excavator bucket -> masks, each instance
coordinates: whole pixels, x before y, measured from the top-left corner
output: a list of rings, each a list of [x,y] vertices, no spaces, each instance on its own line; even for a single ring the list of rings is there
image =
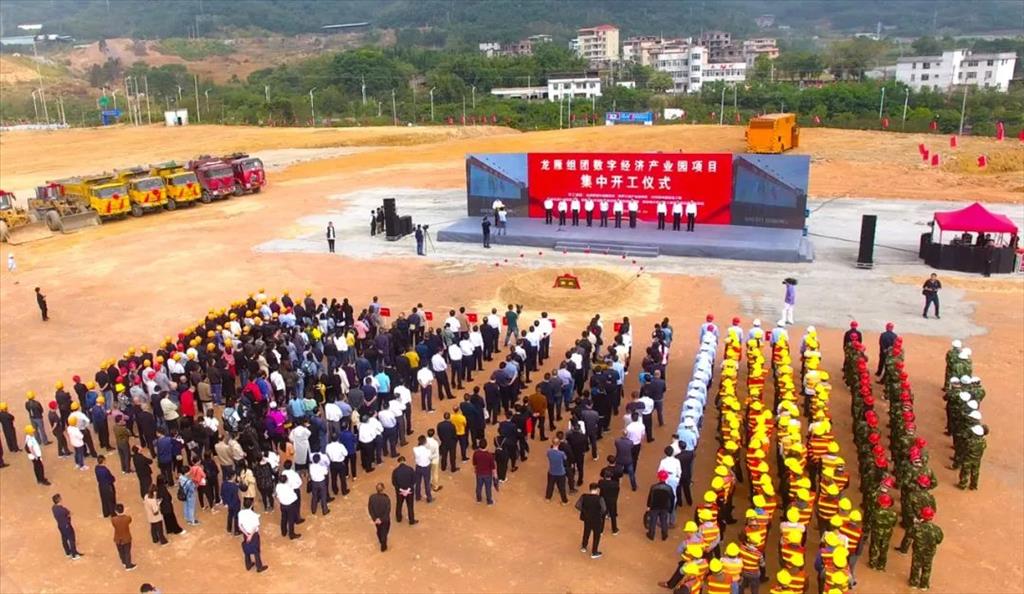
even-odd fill
[[[6,241],[12,245],[17,245],[51,237],[52,235],[45,222],[40,221],[38,222],[32,222],[12,228],[6,230]]]
[[[60,231],[65,234],[73,232],[80,229],[92,226],[98,226],[100,223],[99,215],[92,210],[75,214],[70,214],[66,215],[60,219]]]

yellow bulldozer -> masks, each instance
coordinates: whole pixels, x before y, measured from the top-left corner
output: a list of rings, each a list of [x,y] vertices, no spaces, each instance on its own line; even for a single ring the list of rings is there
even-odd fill
[[[160,211],[163,206],[172,211],[176,208],[176,201],[168,197],[164,182],[161,177],[152,175],[144,167],[138,166],[132,168],[114,171],[115,178],[126,185],[129,198],[131,202],[130,209],[132,217],[139,217],[148,212]]]
[[[44,222],[51,231],[65,233],[70,233],[79,229],[100,224],[100,219],[97,213],[90,208],[87,202],[67,194],[63,186],[58,183],[51,182],[45,185],[35,187],[35,197],[28,200],[28,211],[40,221]]]
[[[169,206],[172,201],[178,206],[185,204],[193,207],[198,199],[202,199],[204,203],[210,201],[208,196],[204,197],[201,185],[195,174],[176,162],[172,161],[160,164],[150,165],[150,175],[157,176],[163,180],[168,198],[168,209],[173,209]]]
[[[64,194],[85,203],[103,220],[123,218],[131,211],[131,199],[129,198],[127,185],[112,174],[105,174],[71,178],[54,182],[63,187]]]
[[[17,207],[15,197],[13,193],[0,190],[0,242],[5,242],[14,245],[46,238],[53,236],[44,222],[39,220],[34,212]]]

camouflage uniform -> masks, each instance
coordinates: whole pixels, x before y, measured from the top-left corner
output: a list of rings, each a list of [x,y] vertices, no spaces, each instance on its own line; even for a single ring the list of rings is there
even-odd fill
[[[893,530],[897,522],[896,512],[891,508],[878,507],[873,513],[869,526],[870,538],[870,546],[868,567],[881,571],[885,571],[887,560],[887,555]]]
[[[972,490],[977,490],[981,460],[987,445],[985,436],[978,436],[968,430],[968,435],[960,463],[960,471],[959,480],[957,487],[961,489],[969,488]]]
[[[948,393],[950,384],[949,380],[953,377],[961,377],[954,373],[957,362],[959,359],[960,348],[952,347],[947,351],[945,359],[946,361],[945,374],[944,391]]]
[[[915,519],[919,517],[922,509],[928,507],[937,510],[935,498],[928,490],[919,487],[915,484],[902,490],[900,502],[901,506],[901,525],[905,531],[904,537],[896,550],[902,553],[907,553],[913,540],[913,536]]]
[[[929,521],[921,521],[916,523],[912,530],[914,543],[909,584],[913,587],[925,590],[929,589],[932,563],[937,547],[943,540],[943,532],[938,526]]]

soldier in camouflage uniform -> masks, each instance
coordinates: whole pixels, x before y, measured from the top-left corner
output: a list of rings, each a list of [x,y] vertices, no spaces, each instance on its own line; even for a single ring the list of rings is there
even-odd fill
[[[986,437],[989,432],[987,425],[977,424],[971,427],[965,446],[963,456],[961,460],[959,481],[956,487],[963,489],[977,490],[981,460],[987,444]]]
[[[913,530],[915,519],[919,517],[922,510],[927,507],[934,511],[936,507],[935,497],[928,491],[933,486],[927,475],[922,474],[905,486],[901,484],[901,497],[900,501],[901,507],[901,526],[905,531],[902,541],[896,550],[901,553],[907,553],[913,540]]]
[[[887,562],[887,555],[893,530],[898,520],[896,513],[892,508],[892,498],[887,494],[881,494],[875,500],[875,510],[868,526],[868,532],[870,536],[870,545],[868,566],[872,569],[884,572]]]
[[[951,347],[947,352],[945,358],[946,363],[944,379],[945,379],[943,391],[948,393],[949,389],[950,380],[955,377],[958,379],[960,374],[955,374],[954,369],[958,360],[959,354],[962,348],[962,344],[960,340],[952,340]]]
[[[911,587],[928,590],[930,586],[930,577],[932,562],[938,546],[943,540],[943,531],[932,522],[936,511],[931,507],[923,507],[912,529],[913,535],[913,550],[909,583]]]
[[[962,389],[959,377],[955,376],[948,380],[943,396],[945,402],[946,418],[946,424],[944,434],[948,436],[952,434],[953,417],[955,416],[955,411],[960,393]]]

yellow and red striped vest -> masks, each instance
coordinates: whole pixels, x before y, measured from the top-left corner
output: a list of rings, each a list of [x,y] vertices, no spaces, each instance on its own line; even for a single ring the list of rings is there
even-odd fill
[[[790,587],[799,594],[803,594],[805,592],[807,584],[807,578],[806,571],[803,569],[795,570],[797,569],[790,569],[789,571],[792,577]]]
[[[726,573],[724,567],[723,570],[717,573],[708,573],[706,581],[706,594],[730,594],[732,587],[733,579],[730,575]]]
[[[720,559],[723,564],[723,572],[727,574],[734,582],[739,581],[743,567],[743,563],[741,557],[730,557],[723,555]]]
[[[745,544],[740,547],[739,555],[742,562],[742,570],[746,573],[760,573],[760,565],[763,555],[759,549],[748,544]]]
[[[839,528],[839,533],[847,538],[848,543],[848,547],[851,553],[855,552],[863,535],[863,529],[855,523],[848,520]]]
[[[700,524],[700,531],[705,549],[706,550],[714,546],[720,539],[721,532],[718,524],[714,521],[710,521]]]
[[[784,564],[788,568],[795,567],[794,559],[799,555],[805,555],[805,547],[798,543],[794,544],[789,542],[782,544],[780,551],[780,556]]]
[[[838,511],[838,507],[839,497],[822,493],[819,495],[818,506],[818,514],[820,518],[826,521],[830,520]]]

